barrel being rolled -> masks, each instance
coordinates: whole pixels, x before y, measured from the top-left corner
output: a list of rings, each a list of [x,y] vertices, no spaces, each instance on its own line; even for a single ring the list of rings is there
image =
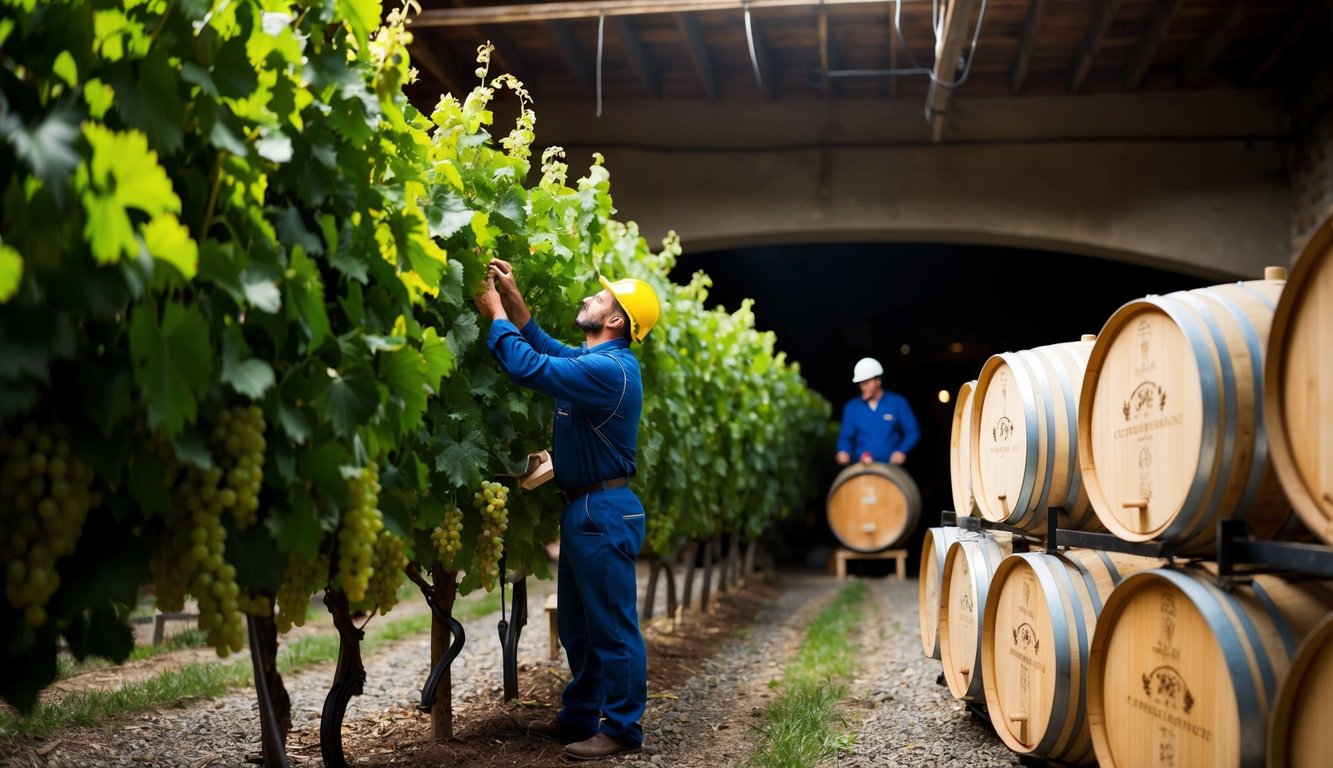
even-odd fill
[[[1291,505],[1307,529],[1328,544],[1333,544],[1333,428],[1333,353],[1333,237],[1333,217],[1324,223],[1300,254],[1276,306],[1265,361],[1264,411],[1274,469]]]
[[[1300,640],[1333,608],[1333,582],[1284,579],[1272,576],[1254,576],[1251,585],[1232,585],[1230,592],[1215,586],[1211,572],[1195,566],[1186,570],[1156,569],[1129,575],[1110,595],[1099,618],[1089,653],[1088,713],[1097,760],[1102,767],[1154,765],[1264,767],[1266,758],[1269,717]]]
[[[871,553],[892,547],[914,534],[921,513],[922,501],[920,490],[910,474],[900,466],[876,463],[856,463],[848,466],[837,475],[829,490],[826,503],[827,520],[835,536],[844,547],[857,552]]]
[[[1163,560],[1088,549],[1075,549],[1056,553],[1016,553],[1002,560],[993,576],[983,624],[981,651],[985,699],[994,730],[1015,753],[1039,757],[1059,764],[1080,765],[1095,762],[1086,708],[1088,650],[1101,608],[1117,584],[1130,574],[1163,566]]]
[[[975,452],[972,470],[972,489],[981,517],[1040,534],[1045,532],[1049,508],[1058,510],[1060,527],[1081,530],[1102,530],[1083,487],[1077,452],[1076,424],[1085,366],[1095,338],[1086,334],[1081,340],[992,355],[983,366],[973,393],[971,433]]]
[[[924,535],[919,566],[918,593],[918,611],[924,655],[928,658],[940,660],[940,647],[938,631],[941,585],[945,561],[949,547],[958,537],[960,529],[953,525],[928,528]]]
[[[1107,320],[1090,353],[1078,413],[1078,451],[1089,498],[1097,516],[1111,533],[1127,541],[1160,541],[1174,545],[1181,554],[1212,555],[1218,519],[1245,519],[1257,538],[1271,538],[1281,531],[1291,512],[1272,470],[1262,410],[1264,351],[1285,271],[1270,267],[1266,278],[1136,299],[1123,305]]]
[[[1012,535],[1007,533],[961,531],[959,538],[948,547],[942,578],[938,628],[943,675],[953,696],[964,701],[984,701],[981,656],[982,625],[992,576],[1002,559],[1013,552]]]
[[[952,497],[955,513],[959,516],[971,516],[978,512],[972,486],[972,466],[975,454],[973,434],[970,428],[974,401],[973,396],[976,380],[963,383],[957,395],[951,426],[950,445],[950,473]]]

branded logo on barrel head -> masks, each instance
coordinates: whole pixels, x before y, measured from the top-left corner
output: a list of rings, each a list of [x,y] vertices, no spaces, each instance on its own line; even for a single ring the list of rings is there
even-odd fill
[[[1194,698],[1183,678],[1173,667],[1162,666],[1140,676],[1144,690],[1150,701],[1156,704],[1180,710],[1187,714],[1191,711],[1194,702]]]
[[[1167,396],[1165,390],[1160,384],[1150,381],[1144,381],[1136,386],[1122,406],[1122,413],[1126,421],[1146,418],[1156,413],[1164,411],[1167,401]]]
[[[1037,636],[1032,626],[1026,622],[1024,622],[1012,630],[1014,644],[1026,648],[1030,648],[1034,654],[1039,652],[1040,641]]]

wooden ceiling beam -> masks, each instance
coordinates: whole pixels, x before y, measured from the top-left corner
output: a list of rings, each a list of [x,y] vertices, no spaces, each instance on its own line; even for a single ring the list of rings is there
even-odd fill
[[[1010,95],[1020,95],[1027,75],[1043,13],[1047,4],[1047,0],[1032,0],[1024,24],[1018,49],[1011,67],[1010,84]]]
[[[1105,37],[1106,33],[1119,10],[1120,0],[1101,0],[1094,12],[1079,49],[1075,55],[1074,62],[1069,74],[1069,89],[1072,94],[1080,91],[1091,68],[1093,60]]]
[[[715,66],[697,22],[692,14],[682,13],[677,16],[677,23],[685,36],[688,52],[704,88],[709,101],[716,101],[719,95],[718,80]]]
[[[1245,12],[1245,2],[1232,2],[1212,31],[1197,44],[1186,57],[1179,74],[1179,83],[1182,88],[1189,89],[1196,87],[1224,50]]]
[[[619,16],[630,16],[724,10],[738,11],[748,7],[753,11],[784,8],[798,10],[805,8],[824,6],[883,4],[886,0],[579,0],[564,2],[477,6],[463,6],[459,0],[453,0],[456,9],[424,9],[411,21],[415,27],[451,26],[474,26],[482,24],[528,23],[555,20],[570,20]],[[904,4],[919,5],[929,4],[933,0],[901,0]]]
[[[595,91],[594,73],[587,56],[568,22],[561,20],[548,20],[546,24],[556,48],[567,67],[584,90],[590,93]]]
[[[631,64],[653,98],[661,98],[661,80],[660,73],[655,63],[643,44],[630,17],[614,17],[613,23]]]
[[[1131,92],[1139,90],[1174,17],[1185,0],[1159,0],[1154,7],[1152,15],[1138,45],[1126,63],[1123,79],[1124,89]]]
[[[944,118],[958,72],[958,61],[963,45],[971,40],[973,12],[978,4],[978,0],[950,0],[946,10],[943,37],[937,47],[937,54],[927,98],[926,111],[932,126],[933,141],[940,142],[943,136]]]

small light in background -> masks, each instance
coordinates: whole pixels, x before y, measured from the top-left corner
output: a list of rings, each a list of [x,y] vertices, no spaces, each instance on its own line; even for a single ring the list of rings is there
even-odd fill
[[[960,354],[964,351],[965,347],[964,343],[957,341],[950,343],[948,347],[949,351],[954,354]]]
[[[900,348],[900,353],[905,356],[909,354],[911,350],[909,344],[903,343]]]
[[[942,389],[938,393],[938,398],[940,403],[945,404],[949,403],[951,398],[951,393],[947,390]]]

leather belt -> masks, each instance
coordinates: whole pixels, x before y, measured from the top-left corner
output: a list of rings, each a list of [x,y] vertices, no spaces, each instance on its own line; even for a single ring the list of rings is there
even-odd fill
[[[603,481],[596,482],[570,489],[558,491],[558,495],[568,504],[589,493],[601,490],[609,490],[626,485],[628,481],[627,477],[622,476]]]

